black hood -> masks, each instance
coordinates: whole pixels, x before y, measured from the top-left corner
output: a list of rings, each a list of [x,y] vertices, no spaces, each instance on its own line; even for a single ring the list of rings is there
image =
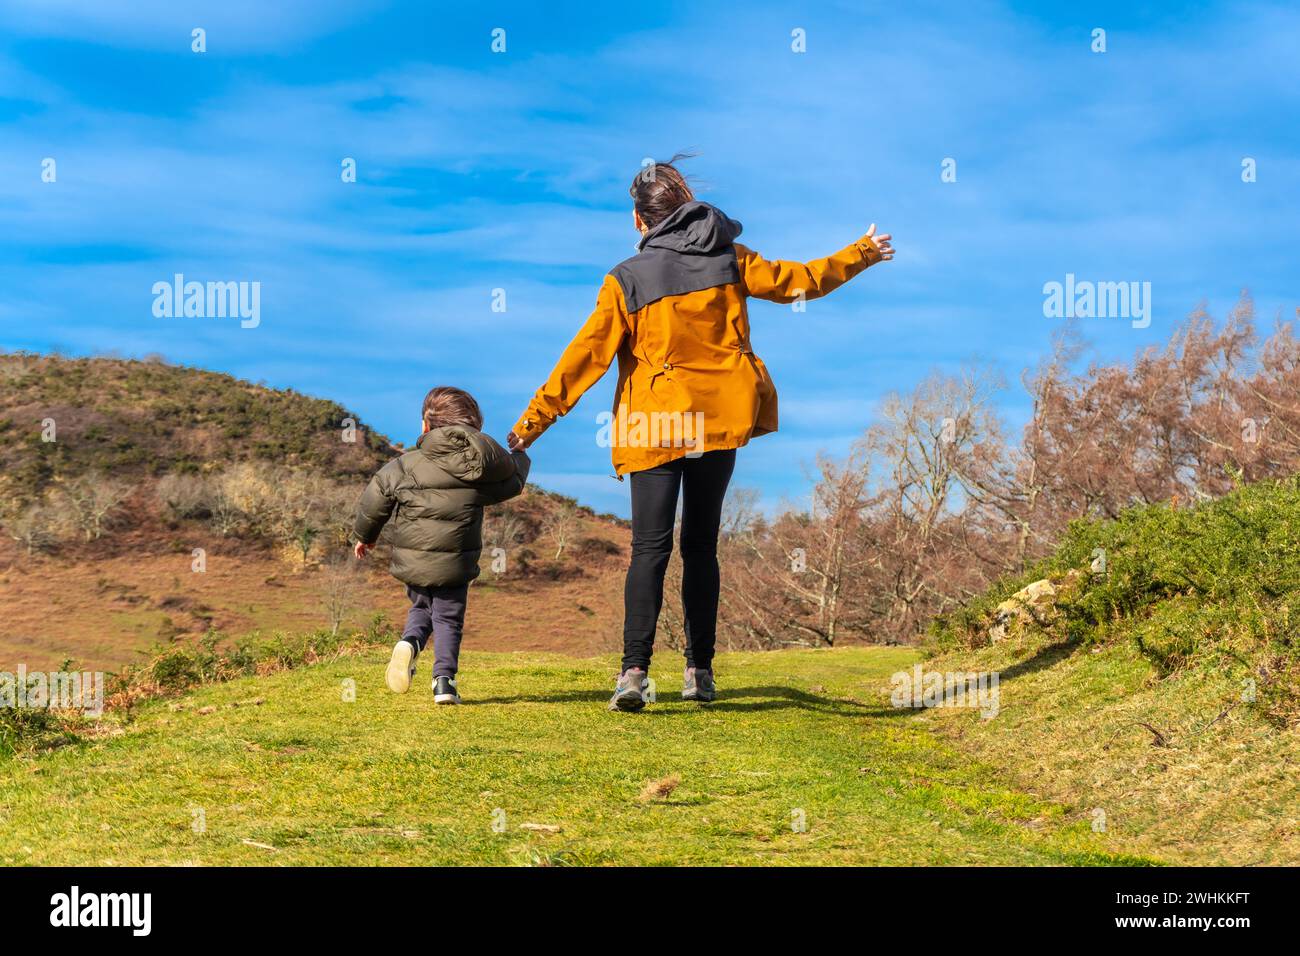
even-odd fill
[[[637,246],[638,250],[661,249],[688,255],[706,255],[715,253],[731,245],[742,232],[742,225],[711,204],[693,200],[680,206],[664,220],[644,234]]]
[[[708,203],[693,201],[679,207],[663,221],[643,235],[638,244],[638,253],[610,270],[622,289],[627,310],[632,313],[662,298],[740,282],[740,274],[732,241],[741,233],[742,225]]]

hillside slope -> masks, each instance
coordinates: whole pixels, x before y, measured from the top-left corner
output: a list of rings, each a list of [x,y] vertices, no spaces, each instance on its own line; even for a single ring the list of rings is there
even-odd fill
[[[327,625],[328,572],[319,568],[300,570],[274,554],[238,548],[210,552],[206,574],[192,574],[188,541],[168,553],[100,557],[76,563],[49,557],[5,563],[5,546],[0,543],[0,671],[13,671],[20,662],[30,670],[56,668],[69,659],[79,668],[114,670],[139,660],[159,642],[192,641],[211,629],[233,639],[250,634],[309,631]],[[472,587],[465,625],[465,647],[480,650],[541,650],[587,655],[610,651],[621,643],[623,579],[617,555],[584,562],[577,573],[558,579],[516,575],[494,576],[489,569]],[[388,574],[385,554],[378,552],[354,581],[345,625],[359,628],[379,614],[391,626],[401,629],[409,605],[402,585]],[[594,519],[586,519],[590,534],[625,552],[628,533]]]
[[[1173,861],[1241,865],[1300,864],[1300,641],[1295,626],[1300,587],[1300,480],[1250,485],[1222,499],[1189,509],[1163,505],[1132,510],[1116,521],[1078,523],[1052,559],[1019,579],[1007,581],[960,613],[935,624],[936,655],[925,666],[939,672],[999,672],[1002,709],[992,721],[958,709],[930,709],[924,720],[978,758],[1004,768],[1008,779],[1042,797],[1091,806],[1099,825],[1130,837],[1130,845]],[[1056,598],[1016,613],[1013,594],[1036,577],[1056,583]]]
[[[365,477],[398,452],[386,437],[362,426],[359,417],[334,402],[254,384],[220,373],[153,361],[101,358],[75,359],[41,355],[0,353],[0,495],[23,499],[39,492],[55,475],[66,480],[92,471],[130,480],[248,460],[308,466],[339,477]],[[346,419],[358,424],[354,441],[343,441],[342,430]],[[42,422],[53,420],[55,441],[44,441]]]
[[[52,668],[71,658],[80,667],[117,670],[160,641],[192,640],[212,630],[234,639],[253,631],[302,631],[330,625],[340,603],[344,626],[360,626],[378,614],[399,627],[407,609],[402,586],[388,575],[384,545],[353,576],[339,575],[355,502],[370,475],[401,450],[339,404],[199,369],[124,359],[74,359],[18,353],[0,355],[0,667]],[[530,485],[522,498],[489,512],[483,576],[475,586],[467,621],[467,646],[490,649],[545,649],[589,655],[610,649],[617,639],[621,617],[621,571],[628,544],[627,524]],[[112,486],[115,497],[103,521],[69,527],[69,515],[96,508],[91,492]],[[39,541],[22,540],[23,517],[34,513],[46,524]],[[500,547],[506,567],[492,567],[492,547]],[[203,572],[194,571],[195,549],[203,550]]]
[[[0,864],[390,864],[1057,864],[1130,863],[1122,835],[1093,833],[1077,808],[1028,797],[1000,784],[992,768],[972,763],[869,691],[916,656],[908,650],[857,649],[725,655],[717,661],[723,695],[708,709],[681,702],[677,661],[658,667],[659,701],[640,715],[609,714],[604,708],[617,660],[467,653],[462,663],[463,707],[434,708],[424,670],[413,692],[400,697],[384,690],[382,651],[207,688],[178,700],[147,705],[129,724],[107,718],[97,740],[32,758],[0,760]]]

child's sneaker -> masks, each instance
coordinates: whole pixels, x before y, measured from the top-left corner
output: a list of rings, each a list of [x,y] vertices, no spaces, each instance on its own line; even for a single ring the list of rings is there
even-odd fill
[[[646,670],[638,668],[630,668],[620,675],[614,694],[609,704],[609,711],[637,712],[644,708],[646,701],[645,690],[648,685]]]
[[[386,673],[386,683],[389,689],[398,694],[406,693],[416,672],[416,662],[420,652],[413,642],[400,640],[395,644]]]
[[[434,700],[435,704],[458,704],[462,702],[459,696],[455,679],[443,676],[435,677],[433,682]]]

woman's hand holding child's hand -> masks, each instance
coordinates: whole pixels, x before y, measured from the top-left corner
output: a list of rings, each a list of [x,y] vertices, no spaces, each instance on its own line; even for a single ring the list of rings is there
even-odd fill
[[[522,450],[524,446],[520,438],[515,432],[512,431],[507,434],[507,444],[508,450],[512,452]]]

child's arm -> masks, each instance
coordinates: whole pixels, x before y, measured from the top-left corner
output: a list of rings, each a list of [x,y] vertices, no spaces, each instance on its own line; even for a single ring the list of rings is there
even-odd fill
[[[400,470],[399,458],[382,467],[371,480],[360,498],[353,533],[357,540],[354,552],[357,558],[361,558],[372,549],[395,506],[396,500],[393,490],[396,478]]]
[[[525,451],[519,450],[509,454],[514,466],[514,473],[505,479],[477,486],[478,496],[480,500],[476,503],[483,505],[498,504],[517,496],[523,491],[532,463]]]
[[[830,256],[806,263],[780,260],[767,260],[739,243],[735,247],[743,283],[751,296],[782,303],[794,302],[802,296],[807,301],[827,294],[878,262],[892,259],[893,253],[889,234],[876,235],[874,223],[864,237]]]

